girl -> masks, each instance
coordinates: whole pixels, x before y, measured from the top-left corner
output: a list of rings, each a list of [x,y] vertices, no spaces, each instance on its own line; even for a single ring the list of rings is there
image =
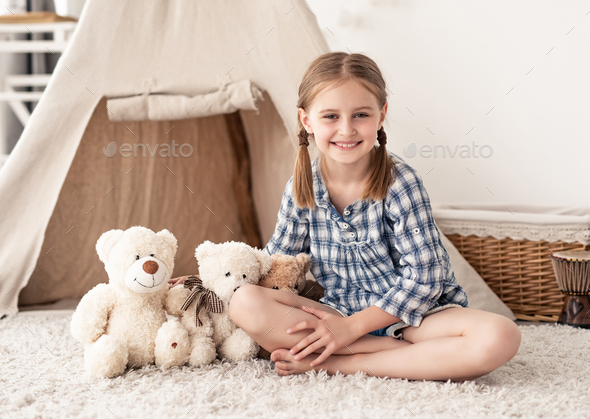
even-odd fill
[[[361,370],[373,376],[419,380],[470,380],[486,374],[506,363],[517,353],[521,339],[520,330],[511,320],[499,315],[470,308],[464,291],[457,283],[432,215],[429,198],[418,172],[396,155],[387,151],[383,123],[387,112],[386,87],[380,71],[374,61],[364,55],[332,52],[320,56],[310,64],[299,88],[299,151],[293,176],[286,185],[274,234],[264,250],[271,254],[311,253],[312,275],[325,289],[325,296],[318,303],[303,296],[247,284],[236,290],[229,305],[231,319],[269,353],[279,375],[299,374],[312,369],[352,375]],[[318,158],[311,163],[307,148],[310,138],[319,150]]]

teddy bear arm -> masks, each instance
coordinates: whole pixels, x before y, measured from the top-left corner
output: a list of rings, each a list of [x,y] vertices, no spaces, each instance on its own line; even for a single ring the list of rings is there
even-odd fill
[[[109,314],[115,303],[115,296],[111,287],[107,284],[99,284],[89,291],[81,300],[73,314],[70,326],[71,332],[73,337],[80,342],[87,344],[93,343],[106,332]]]
[[[187,288],[180,286],[174,286],[168,291],[164,300],[164,308],[168,314],[179,317],[184,311],[181,311],[180,309],[186,300],[190,292]]]

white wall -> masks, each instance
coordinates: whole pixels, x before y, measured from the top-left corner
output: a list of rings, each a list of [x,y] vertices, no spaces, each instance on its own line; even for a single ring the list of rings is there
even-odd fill
[[[433,203],[491,203],[590,206],[590,189],[588,180],[590,169],[590,1],[487,1],[362,1],[308,0],[309,7],[316,16],[331,49],[365,53],[376,61],[384,73],[390,91],[387,130],[389,140],[388,148],[420,171]],[[459,145],[455,158],[448,157],[420,155],[420,147],[444,144],[452,151]],[[488,158],[459,157],[460,145],[483,147]],[[413,157],[403,156],[411,144],[416,144],[417,154]]]

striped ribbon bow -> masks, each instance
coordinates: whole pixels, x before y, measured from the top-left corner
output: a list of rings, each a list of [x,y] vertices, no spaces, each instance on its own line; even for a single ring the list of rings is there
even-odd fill
[[[210,312],[219,313],[223,312],[223,305],[222,301],[213,291],[209,290],[202,285],[202,281],[199,275],[195,276],[191,275],[184,281],[184,287],[190,289],[191,292],[182,306],[181,310],[187,311],[192,302],[198,297],[197,303],[195,307],[195,315],[196,327],[203,325],[199,318],[200,311],[204,308]]]

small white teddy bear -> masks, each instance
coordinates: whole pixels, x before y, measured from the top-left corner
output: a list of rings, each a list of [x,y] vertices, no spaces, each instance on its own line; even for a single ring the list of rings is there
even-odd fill
[[[184,287],[176,286],[170,289],[168,302],[169,310],[169,314],[179,317],[184,329],[188,331],[190,351],[188,362],[189,366],[198,367],[210,364],[217,356],[216,346],[213,340],[213,323],[206,308],[200,310],[198,316],[197,320],[195,311],[200,302],[201,297],[206,303],[206,296],[193,295],[194,299],[188,300],[189,296],[204,290],[198,286],[193,286],[193,281],[197,280],[198,276],[190,276],[185,282]],[[198,281],[200,284],[200,277]]]
[[[73,337],[85,345],[84,361],[86,370],[94,377],[112,377],[122,374],[127,367],[139,367],[154,363],[162,369],[184,364],[188,359],[190,347],[187,332],[177,320],[167,321],[166,311],[170,311],[169,307],[167,282],[173,270],[177,246],[177,239],[166,229],[156,233],[144,227],[136,226],[125,230],[113,230],[103,233],[97,242],[96,249],[100,260],[104,263],[109,279],[109,284],[102,283],[97,285],[82,298],[73,315],[70,327]]]
[[[181,321],[187,330],[202,329],[201,343],[193,346],[192,353],[203,358],[205,353],[213,360],[211,344],[202,336],[209,334],[220,358],[235,362],[256,357],[260,348],[257,343],[231,320],[229,313],[229,302],[235,290],[240,286],[246,284],[257,284],[262,277],[268,273],[272,265],[272,257],[265,252],[244,243],[231,241],[220,244],[215,244],[209,241],[205,241],[196,248],[195,255],[199,265],[199,275],[194,283],[201,289],[202,298],[211,301],[210,305],[219,309],[201,309],[198,315],[202,325],[196,327],[195,310],[198,298],[191,302]],[[184,289],[176,285],[171,291],[177,288]],[[187,296],[189,292],[185,291],[183,295]]]

